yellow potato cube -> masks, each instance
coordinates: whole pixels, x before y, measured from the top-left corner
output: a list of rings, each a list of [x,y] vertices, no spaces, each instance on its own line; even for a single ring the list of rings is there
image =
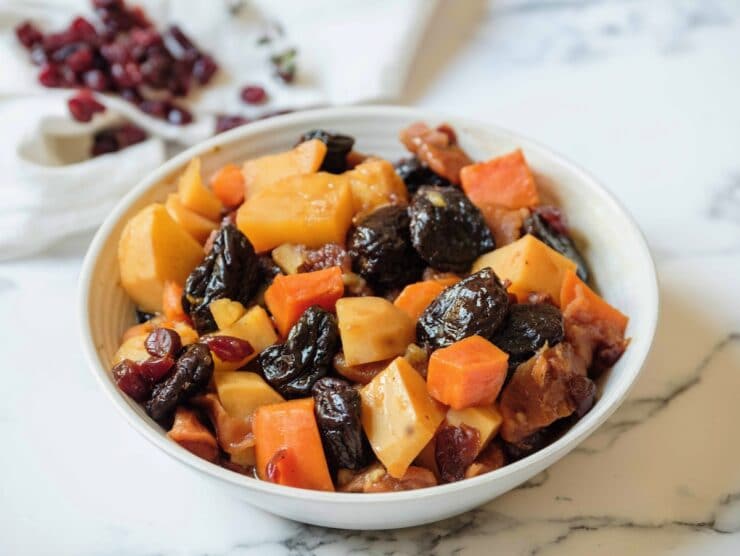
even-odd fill
[[[237,211],[237,226],[251,241],[256,251],[264,252],[285,243],[301,244],[311,248],[317,248],[327,243],[343,243],[352,220],[353,210],[351,191],[346,176],[325,173],[317,173],[285,178],[249,198]]]
[[[244,419],[250,417],[256,408],[262,405],[277,403],[284,401],[283,397],[269,386],[258,374],[251,372],[224,372],[215,374],[214,379],[219,399],[226,412],[232,417]]]
[[[247,311],[240,302],[231,300],[226,298],[222,298],[214,301],[209,304],[209,309],[219,330],[222,330],[229,327],[242,317]]]
[[[204,257],[203,247],[171,218],[163,204],[152,204],[143,209],[129,220],[122,231],[118,246],[118,260],[120,269],[121,283],[129,296],[140,309],[149,312],[161,312],[164,282],[170,279],[182,285],[192,270]]]
[[[479,431],[480,441],[477,454],[481,452],[498,432],[502,422],[502,417],[498,410],[493,406],[483,406],[479,407],[470,407],[460,410],[449,409],[447,413],[446,420],[450,425],[458,427],[463,424]]]
[[[197,241],[203,244],[211,233],[218,228],[218,224],[185,207],[181,202],[178,194],[173,193],[168,195],[165,206],[170,216]]]
[[[326,152],[326,145],[317,138],[300,144],[290,151],[269,155],[246,161],[243,166],[242,171],[245,179],[246,189],[246,197],[250,198],[264,188],[286,177],[317,172],[323,162]]]
[[[361,417],[364,430],[374,452],[391,476],[398,478],[402,477],[409,466],[429,442],[444,418],[444,410],[429,396],[424,379],[404,358],[398,357],[390,365],[361,390]]]
[[[353,197],[353,204],[355,213],[368,213],[380,206],[392,203],[404,203],[408,201],[407,189],[402,179],[398,176],[390,162],[384,159],[372,158],[363,162],[345,174],[349,179]]]
[[[505,246],[483,255],[473,264],[473,273],[485,267],[491,267],[500,279],[506,279],[510,281],[509,291],[515,294],[520,302],[525,301],[530,293],[543,293],[549,295],[555,303],[559,303],[561,286],[567,270],[575,271],[577,267],[576,263],[557,252],[532,235],[528,234],[518,240]]]
[[[404,354],[408,345],[415,341],[415,322],[403,311],[384,298],[367,296],[367,297],[340,298],[335,305],[345,361],[347,365],[351,366],[385,360]]]
[[[214,333],[214,335],[222,335],[235,337],[249,342],[254,351],[241,361],[229,362],[221,360],[217,355],[212,353],[214,361],[214,369],[217,373],[236,370],[255,358],[262,350],[278,341],[278,337],[271,320],[266,311],[261,306],[253,306],[241,317],[230,325]]]
[[[134,336],[129,338],[122,343],[113,357],[113,366],[126,359],[136,362],[142,362],[149,358],[150,356],[145,346],[145,342],[148,334]]]
[[[194,158],[190,162],[181,176],[178,182],[178,192],[180,200],[183,206],[204,217],[213,221],[219,221],[223,207],[219,199],[214,195],[212,191],[203,185],[201,174],[201,164],[199,158]]]

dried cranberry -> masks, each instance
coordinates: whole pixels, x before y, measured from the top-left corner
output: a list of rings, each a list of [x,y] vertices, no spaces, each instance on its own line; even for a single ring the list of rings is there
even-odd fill
[[[165,46],[171,55],[177,59],[193,61],[197,58],[200,53],[193,43],[182,30],[178,25],[171,25],[163,35],[163,39]]]
[[[187,110],[183,108],[175,106],[172,106],[167,113],[167,118],[168,122],[174,125],[185,125],[192,122],[192,114]]]
[[[162,357],[151,357],[144,361],[138,364],[138,369],[140,374],[149,384],[153,385],[158,383],[168,376],[169,373],[175,363],[175,358],[168,356]]]
[[[24,21],[15,28],[16,36],[21,43],[25,48],[30,49],[35,44],[42,41],[43,35],[34,24],[29,21]]]
[[[115,130],[115,135],[119,145],[119,148],[125,148],[131,145],[144,141],[147,137],[146,131],[132,124],[124,124]]]
[[[75,35],[66,31],[61,31],[63,32],[51,33],[44,36],[42,42],[44,48],[49,54],[63,47],[71,44],[77,42],[77,39]]]
[[[138,105],[144,101],[140,94],[136,89],[130,88],[119,89],[119,93],[123,99],[131,103]]]
[[[97,40],[97,33],[93,25],[83,17],[79,16],[70,23],[68,30],[79,40],[88,43],[95,43]]]
[[[202,85],[209,82],[218,69],[218,66],[213,58],[208,55],[203,55],[196,60],[193,66],[192,73],[194,78]]]
[[[444,426],[437,434],[435,448],[435,456],[442,481],[447,482],[459,481],[464,478],[465,471],[474,461],[480,446],[480,433],[475,429],[463,424],[459,427],[455,426]]]
[[[93,54],[91,49],[85,45],[79,45],[74,51],[69,54],[65,60],[66,65],[76,72],[82,72],[91,68],[93,64]]]
[[[243,101],[249,104],[257,104],[262,103],[267,100],[267,95],[265,90],[263,87],[255,85],[249,85],[242,88],[240,95]]]
[[[56,66],[47,63],[43,65],[38,75],[38,79],[41,84],[46,87],[60,87],[62,83],[62,79]]]
[[[228,362],[237,362],[241,361],[253,353],[254,350],[250,343],[242,339],[236,337],[221,335],[216,336],[206,336],[201,338],[201,342],[207,345],[212,352],[223,361]]]
[[[118,151],[119,150],[119,146],[114,134],[108,130],[104,130],[94,135],[93,144],[91,148],[91,155],[93,157]]]
[[[217,115],[216,120],[215,133],[221,133],[248,123],[251,121],[239,115]]]
[[[118,387],[125,393],[137,402],[141,402],[147,399],[151,392],[151,388],[140,372],[139,365],[130,360],[126,359],[116,365],[112,370],[113,377]]]
[[[67,100],[69,110],[74,119],[81,122],[89,122],[95,113],[101,112],[105,112],[105,106],[100,103],[87,91],[80,91],[79,93]]]
[[[147,135],[145,131],[131,124],[124,124],[123,126],[112,128],[103,129],[95,134],[91,151],[91,156],[97,156],[109,153],[114,152],[140,142],[146,139]]]
[[[175,357],[181,348],[182,344],[179,334],[174,330],[166,328],[156,328],[148,335],[145,341],[145,346],[148,353],[156,357]]]
[[[36,44],[31,48],[30,52],[30,56],[31,62],[35,65],[41,66],[47,62],[48,58],[44,49],[40,44]]]
[[[107,90],[109,83],[106,75],[101,69],[93,69],[85,72],[83,75],[84,84],[91,89],[100,92]]]
[[[133,87],[142,83],[143,79],[139,66],[135,63],[131,62],[124,63],[126,64],[118,63],[111,64],[111,74],[117,86],[122,87]]]
[[[167,102],[160,100],[144,100],[139,104],[139,108],[145,113],[157,118],[164,119],[167,115],[169,109],[169,105]]]

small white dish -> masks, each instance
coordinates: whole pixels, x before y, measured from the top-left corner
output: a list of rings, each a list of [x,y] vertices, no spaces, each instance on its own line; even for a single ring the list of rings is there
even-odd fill
[[[306,523],[348,529],[391,529],[427,523],[452,516],[481,505],[522,483],[563,457],[615,412],[637,378],[652,343],[658,315],[658,290],[653,262],[641,231],[622,207],[598,182],[573,164],[532,141],[490,125],[403,107],[374,106],[326,109],[291,114],[237,128],[192,147],[164,164],[132,189],[107,218],[92,241],[80,277],[80,311],[83,347],[92,371],[105,394],[132,426],[162,451],[195,470],[215,488],[225,488],[251,504],[275,514]],[[173,179],[193,156],[201,156],[205,176],[223,164],[290,148],[301,133],[314,128],[326,128],[355,136],[358,150],[395,160],[406,153],[397,138],[400,129],[419,119],[434,124],[446,121],[454,127],[462,145],[474,159],[484,160],[521,146],[537,177],[538,185],[562,207],[575,233],[603,296],[630,317],[627,333],[632,339],[627,351],[600,384],[599,398],[593,409],[561,438],[530,456],[488,474],[455,483],[413,491],[373,494],[328,493],[287,487],[246,477],[198,458],[167,438],[165,433],[138,405],[118,390],[108,369],[123,330],[134,323],[134,307],[120,286],[116,247],[124,223],[140,208],[154,201],[162,201],[174,187]]]

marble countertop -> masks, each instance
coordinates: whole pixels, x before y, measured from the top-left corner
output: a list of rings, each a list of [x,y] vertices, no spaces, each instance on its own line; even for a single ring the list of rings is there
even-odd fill
[[[740,320],[740,8],[736,1],[520,0],[442,2],[425,40],[402,102],[490,120],[540,140],[598,175],[638,219],[653,251],[659,272],[662,306],[655,346],[641,378],[622,408],[590,439],[534,480],[472,512],[436,524],[399,531],[347,532],[304,526],[277,518],[208,488],[208,484],[152,447],[125,423],[98,390],[77,347],[76,287],[81,260],[90,236],[68,240],[39,257],[0,264],[0,330],[4,384],[0,404],[0,554],[148,554],[283,555],[373,553],[397,555],[554,554],[739,554],[740,550]]]

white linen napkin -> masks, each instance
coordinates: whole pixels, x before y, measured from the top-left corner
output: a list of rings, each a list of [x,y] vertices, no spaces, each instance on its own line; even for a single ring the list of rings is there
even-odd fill
[[[65,102],[76,91],[44,88],[37,81],[38,68],[30,63],[27,51],[15,40],[14,27],[23,20],[32,19],[44,32],[62,30],[78,13],[93,20],[88,0],[0,0],[0,187],[6,202],[0,206],[0,260],[40,251],[58,239],[96,227],[120,197],[141,178],[165,160],[164,140],[188,147],[214,134],[215,114],[240,115],[251,119],[278,110],[393,100],[400,93],[420,39],[437,2],[424,0],[366,0],[360,3],[337,0],[241,0],[148,0],[138,2],[160,29],[168,23],[177,23],[203,51],[213,54],[221,70],[208,85],[175,102],[192,110],[194,122],[185,126],[175,126],[148,116],[126,101],[111,95],[95,95],[108,109],[85,125],[70,119]],[[83,161],[94,131],[124,118],[147,130],[151,139],[118,152]],[[294,84],[284,85],[271,76],[268,55],[288,47],[298,48],[297,73]],[[251,83],[265,87],[269,102],[256,106],[244,104],[239,97],[240,88]],[[268,46],[257,46],[258,39],[272,28],[273,41]],[[274,32],[276,22],[284,31],[279,37]]]

